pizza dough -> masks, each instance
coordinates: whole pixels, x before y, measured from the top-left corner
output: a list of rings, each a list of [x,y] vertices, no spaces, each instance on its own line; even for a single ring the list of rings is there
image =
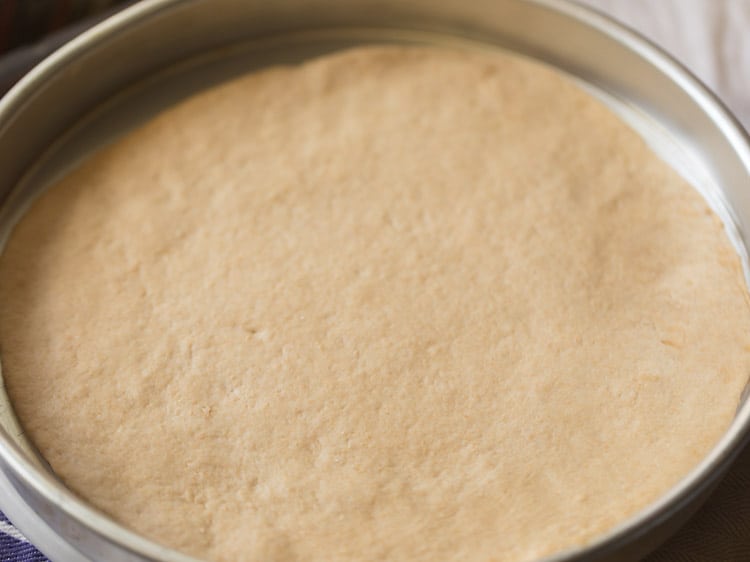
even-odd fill
[[[28,435],[66,485],[117,520],[149,537],[193,555],[216,561],[526,561],[585,544],[655,500],[699,462],[728,427],[750,369],[750,309],[739,262],[717,219],[697,194],[610,112],[562,76],[537,64],[506,56],[413,47],[370,47],[324,57],[298,67],[275,68],[238,79],[187,100],[95,155],[38,200],[18,225],[0,262],[0,347],[8,392]]]

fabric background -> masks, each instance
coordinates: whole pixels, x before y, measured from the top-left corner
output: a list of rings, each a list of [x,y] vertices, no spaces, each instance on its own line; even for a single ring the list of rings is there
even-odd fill
[[[716,92],[744,124],[746,128],[750,128],[750,0],[577,0],[611,15],[638,30],[676,57]],[[671,539],[643,562],[750,562],[750,449],[747,449],[706,504],[692,520]],[[110,6],[119,0],[0,0],[0,52],[33,40],[45,33],[59,28],[76,18]],[[47,559],[32,547],[4,516],[0,513],[0,562],[41,562]],[[28,54],[13,57],[16,66],[29,59]],[[0,59],[0,74],[4,60]]]
[[[750,0],[576,0],[600,10],[629,25],[665,49],[691,70],[721,97],[746,126],[750,129]]]
[[[32,42],[56,30],[63,28],[71,22],[99,12],[123,0],[0,0],[0,53],[18,46]]]

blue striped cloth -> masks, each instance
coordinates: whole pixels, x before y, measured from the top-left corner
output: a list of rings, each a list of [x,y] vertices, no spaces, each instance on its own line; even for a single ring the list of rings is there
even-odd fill
[[[48,559],[33,546],[12,524],[4,514],[0,511],[0,562],[48,562]]]

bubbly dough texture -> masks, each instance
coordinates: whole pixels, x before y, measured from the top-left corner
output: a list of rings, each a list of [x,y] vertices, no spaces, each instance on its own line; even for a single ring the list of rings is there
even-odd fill
[[[275,68],[243,77],[185,101],[93,156],[37,201],[16,229],[0,263],[0,346],[8,391],[27,433],[66,484],[120,522],[167,545],[214,561],[315,562],[374,561],[521,562],[587,543],[660,496],[699,462],[728,427],[750,369],[750,308],[738,260],[717,219],[698,194],[654,155],[624,123],[567,79],[537,64],[507,56],[424,48],[370,47],[324,57],[298,67]]]

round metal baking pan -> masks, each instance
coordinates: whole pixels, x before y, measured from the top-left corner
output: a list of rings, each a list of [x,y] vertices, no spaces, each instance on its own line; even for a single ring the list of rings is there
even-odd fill
[[[32,197],[96,148],[190,94],[247,71],[272,64],[293,63],[331,51],[363,43],[419,43],[478,49],[503,49],[544,62],[573,78],[627,121],[667,161],[699,190],[721,217],[746,267],[745,241],[750,221],[750,141],[731,115],[695,78],[662,52],[632,32],[589,9],[565,0],[282,0],[145,0],[91,29],[42,62],[0,101],[0,234],[3,241]],[[192,559],[139,537],[90,507],[63,486],[25,440],[4,391],[0,395],[0,507],[52,560],[147,560],[184,561]],[[550,561],[636,560],[658,545],[696,510],[745,444],[750,424],[750,404],[744,394],[732,426],[704,461],[657,502],[591,543],[546,559]]]

